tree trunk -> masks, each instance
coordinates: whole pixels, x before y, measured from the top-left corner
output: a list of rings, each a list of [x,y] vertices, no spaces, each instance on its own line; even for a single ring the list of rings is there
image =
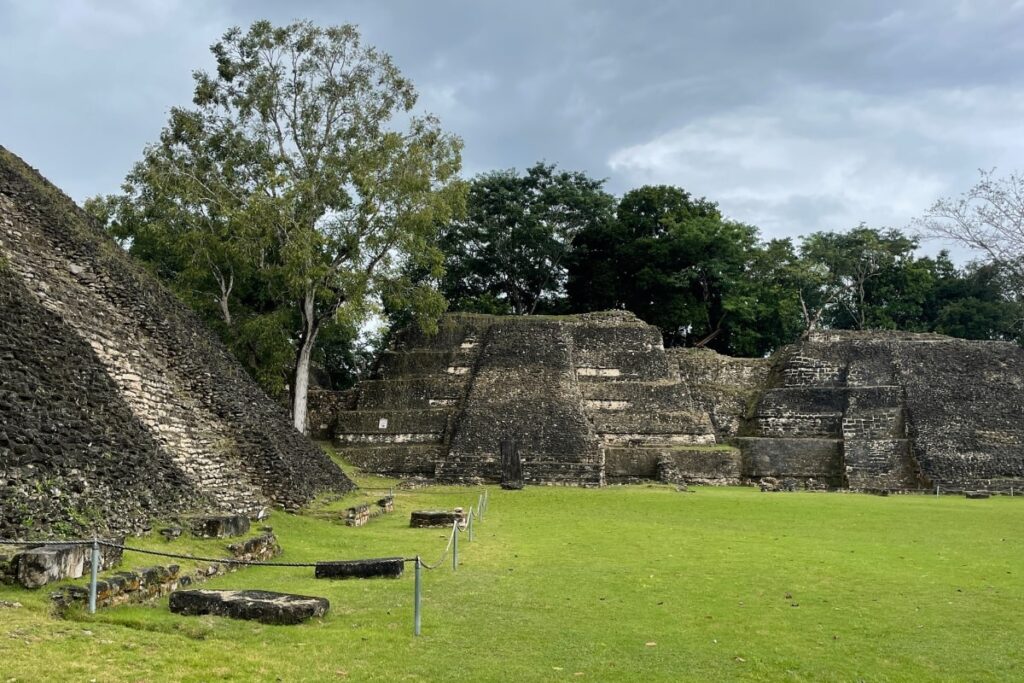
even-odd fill
[[[319,329],[319,325],[315,319],[313,307],[313,295],[307,295],[303,302],[303,321],[304,327],[300,341],[296,362],[293,385],[293,426],[303,434],[307,434],[307,422],[309,379],[311,359]]]

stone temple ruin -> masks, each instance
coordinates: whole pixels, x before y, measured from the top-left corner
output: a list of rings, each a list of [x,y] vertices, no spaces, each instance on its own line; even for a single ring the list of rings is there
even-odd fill
[[[323,490],[349,490],[353,485],[321,450],[293,429],[286,412],[267,398],[218,340],[158,281],[107,238],[74,203],[4,148],[0,147],[0,539],[79,535],[92,532],[129,533],[144,530],[151,519],[195,511],[217,511],[257,515],[267,506],[299,507]]]
[[[408,329],[381,355],[374,376],[347,392],[317,392],[310,398],[313,435],[333,439],[348,460],[368,471],[454,482],[500,481],[514,470],[529,484],[599,485],[633,481],[740,483],[775,477],[814,487],[895,490],[930,488],[1001,490],[1024,485],[1024,350],[1012,344],[899,333],[819,333],[766,359],[736,359],[697,349],[664,349],[658,331],[624,311],[560,317],[445,316],[435,336]],[[293,429],[285,411],[267,398],[221,344],[176,297],[104,235],[73,202],[0,146],[0,538],[141,532],[156,518],[202,511],[258,516],[269,504],[295,509],[323,491],[347,491],[353,485],[320,449]]]
[[[1024,484],[1024,350],[1011,343],[967,341],[940,336],[889,332],[821,332],[766,359],[736,359],[697,349],[663,349],[659,332],[625,311],[562,317],[511,318],[466,314],[449,314],[435,337],[408,330],[380,357],[375,377],[344,393],[320,392],[314,398],[311,426],[321,437],[332,438],[348,461],[369,471],[454,482],[501,481],[501,442],[514,441],[526,483],[596,485],[645,479],[684,483],[737,483],[771,477],[813,487],[875,490],[942,489],[1006,489]]]

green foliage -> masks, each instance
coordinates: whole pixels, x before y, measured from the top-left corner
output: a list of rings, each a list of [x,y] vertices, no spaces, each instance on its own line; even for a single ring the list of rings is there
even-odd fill
[[[758,680],[837,681],[1013,680],[1020,677],[1020,641],[1024,634],[1024,580],[1016,537],[1024,520],[1024,500],[1004,496],[976,502],[954,497],[803,493],[761,494],[754,489],[697,487],[683,495],[668,487],[618,486],[599,490],[537,486],[513,493],[491,489],[489,508],[471,544],[461,535],[459,571],[447,564],[423,576],[423,636],[412,637],[412,568],[399,580],[323,581],[308,568],[245,569],[200,585],[204,588],[274,590],[329,598],[332,607],[324,619],[297,626],[268,626],[223,618],[178,616],[168,612],[166,596],[149,605],[103,609],[93,618],[77,610],[65,620],[51,614],[47,590],[33,591],[0,585],[0,599],[22,602],[23,608],[2,610],[0,648],[5,678],[21,680],[81,680],[488,681],[680,681]],[[409,510],[474,505],[479,491],[462,487],[436,487],[398,492],[397,510],[355,530],[338,521],[345,507],[372,499],[369,491],[326,502],[303,515],[277,513],[270,519],[288,562],[418,555],[432,563],[445,547],[446,531],[408,528]],[[211,557],[224,554],[224,541],[181,538],[169,544],[156,534],[131,542],[157,550],[184,550]],[[154,558],[127,553],[129,566],[154,564]],[[361,477],[364,486],[387,486],[389,482]]]
[[[580,232],[605,224],[611,219],[615,200],[602,189],[603,181],[592,179],[579,172],[557,171],[554,165],[537,163],[522,175],[513,170],[493,172],[476,177],[469,186],[466,219],[449,222],[443,230],[441,244],[446,256],[442,289],[454,309],[497,314],[525,314],[556,309],[562,300],[566,274],[566,261]]]
[[[437,228],[462,212],[465,189],[459,178],[461,140],[443,131],[436,117],[415,115],[416,93],[388,56],[362,44],[355,26],[319,27],[305,21],[278,28],[259,20],[246,32],[234,27],[211,50],[218,64],[215,73],[196,72],[193,108],[174,108],[158,143],[150,146],[126,180],[123,195],[90,201],[89,209],[108,225],[108,230],[217,327],[265,388],[279,394],[287,384],[295,397],[296,425],[304,421],[304,403],[310,365],[343,357],[337,345],[355,342],[357,328],[384,305],[408,309],[428,322],[444,311],[444,301],[434,285],[441,274],[442,256],[436,245]],[[413,265],[430,276],[414,282],[403,275]],[[323,333],[335,348],[326,353],[318,346]],[[352,365],[325,369],[326,375],[345,373]]]
[[[724,219],[715,203],[694,197],[678,187],[648,186],[627,192],[619,202],[615,220],[583,231],[571,261],[568,289],[570,309],[580,311],[625,308],[662,330],[667,345],[705,344],[710,348],[739,355],[761,355],[786,341],[796,322],[794,296],[777,297],[766,291],[777,287],[776,273],[793,254],[779,254],[790,246],[784,242],[773,244],[771,258],[762,254],[755,227]]]
[[[818,310],[817,322],[826,327],[842,329],[893,329],[922,332],[937,332],[965,338],[999,340],[1016,339],[1020,334],[1021,305],[1014,296],[1009,274],[998,266],[973,264],[962,270],[957,269],[945,251],[934,258],[915,256],[917,241],[896,230],[881,231],[863,226],[846,233],[816,233],[804,239],[801,254],[807,269],[818,277],[806,298]]]

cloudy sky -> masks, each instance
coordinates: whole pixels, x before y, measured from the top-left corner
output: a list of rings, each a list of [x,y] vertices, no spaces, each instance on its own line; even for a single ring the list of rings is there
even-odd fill
[[[728,216],[760,226],[766,236],[797,235],[820,229],[846,229],[863,221],[873,226],[903,227],[937,198],[967,190],[981,168],[1024,169],[1024,0],[883,2],[586,0],[495,1],[413,0],[255,2],[44,0],[0,0],[0,142],[27,160],[79,201],[93,194],[113,192],[146,143],[155,140],[171,106],[190,102],[192,70],[212,67],[208,48],[227,27],[267,17],[278,24],[302,17],[324,24],[357,23],[368,41],[392,55],[420,92],[420,109],[438,114],[446,127],[465,138],[465,174],[547,161],[605,179],[614,194],[645,183],[669,183],[718,201]]]

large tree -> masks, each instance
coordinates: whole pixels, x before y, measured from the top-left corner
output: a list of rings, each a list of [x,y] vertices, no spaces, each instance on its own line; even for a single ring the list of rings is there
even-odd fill
[[[461,209],[465,190],[459,179],[461,140],[443,131],[435,117],[413,114],[417,94],[387,55],[363,44],[355,27],[348,25],[324,28],[302,21],[279,28],[260,20],[247,30],[231,29],[211,48],[217,63],[216,73],[195,72],[194,107],[174,109],[158,143],[149,147],[124,184],[125,195],[92,204],[110,219],[111,229],[135,253],[198,302],[211,302],[228,337],[269,338],[268,346],[290,348],[289,384],[295,428],[305,431],[311,365],[326,327],[341,324],[351,331],[385,299],[409,305],[428,328],[443,310],[445,301],[432,285],[441,275],[442,255],[436,245],[437,226],[449,222]],[[412,261],[433,275],[414,282],[404,275]]]
[[[569,272],[568,290],[572,311],[626,308],[660,329],[667,345],[706,345],[721,351],[746,355],[759,355],[785,341],[777,339],[773,330],[790,329],[797,311],[795,300],[780,302],[754,289],[769,282],[769,262],[760,259],[757,228],[725,219],[714,202],[694,197],[681,188],[669,186],[645,186],[627,192],[619,201],[614,222],[591,226],[579,236]],[[772,326],[761,326],[761,318],[773,318]],[[755,270],[765,275],[765,280],[753,280]],[[790,314],[781,313],[779,306],[790,308]]]
[[[567,260],[579,233],[610,221],[615,200],[602,189],[603,183],[578,172],[558,171],[553,164],[537,163],[523,174],[510,170],[487,173],[476,177],[469,187],[466,218],[453,221],[443,229],[442,246],[446,254],[446,273],[441,287],[454,309],[494,313],[530,314],[543,310],[556,310],[563,302]]]

